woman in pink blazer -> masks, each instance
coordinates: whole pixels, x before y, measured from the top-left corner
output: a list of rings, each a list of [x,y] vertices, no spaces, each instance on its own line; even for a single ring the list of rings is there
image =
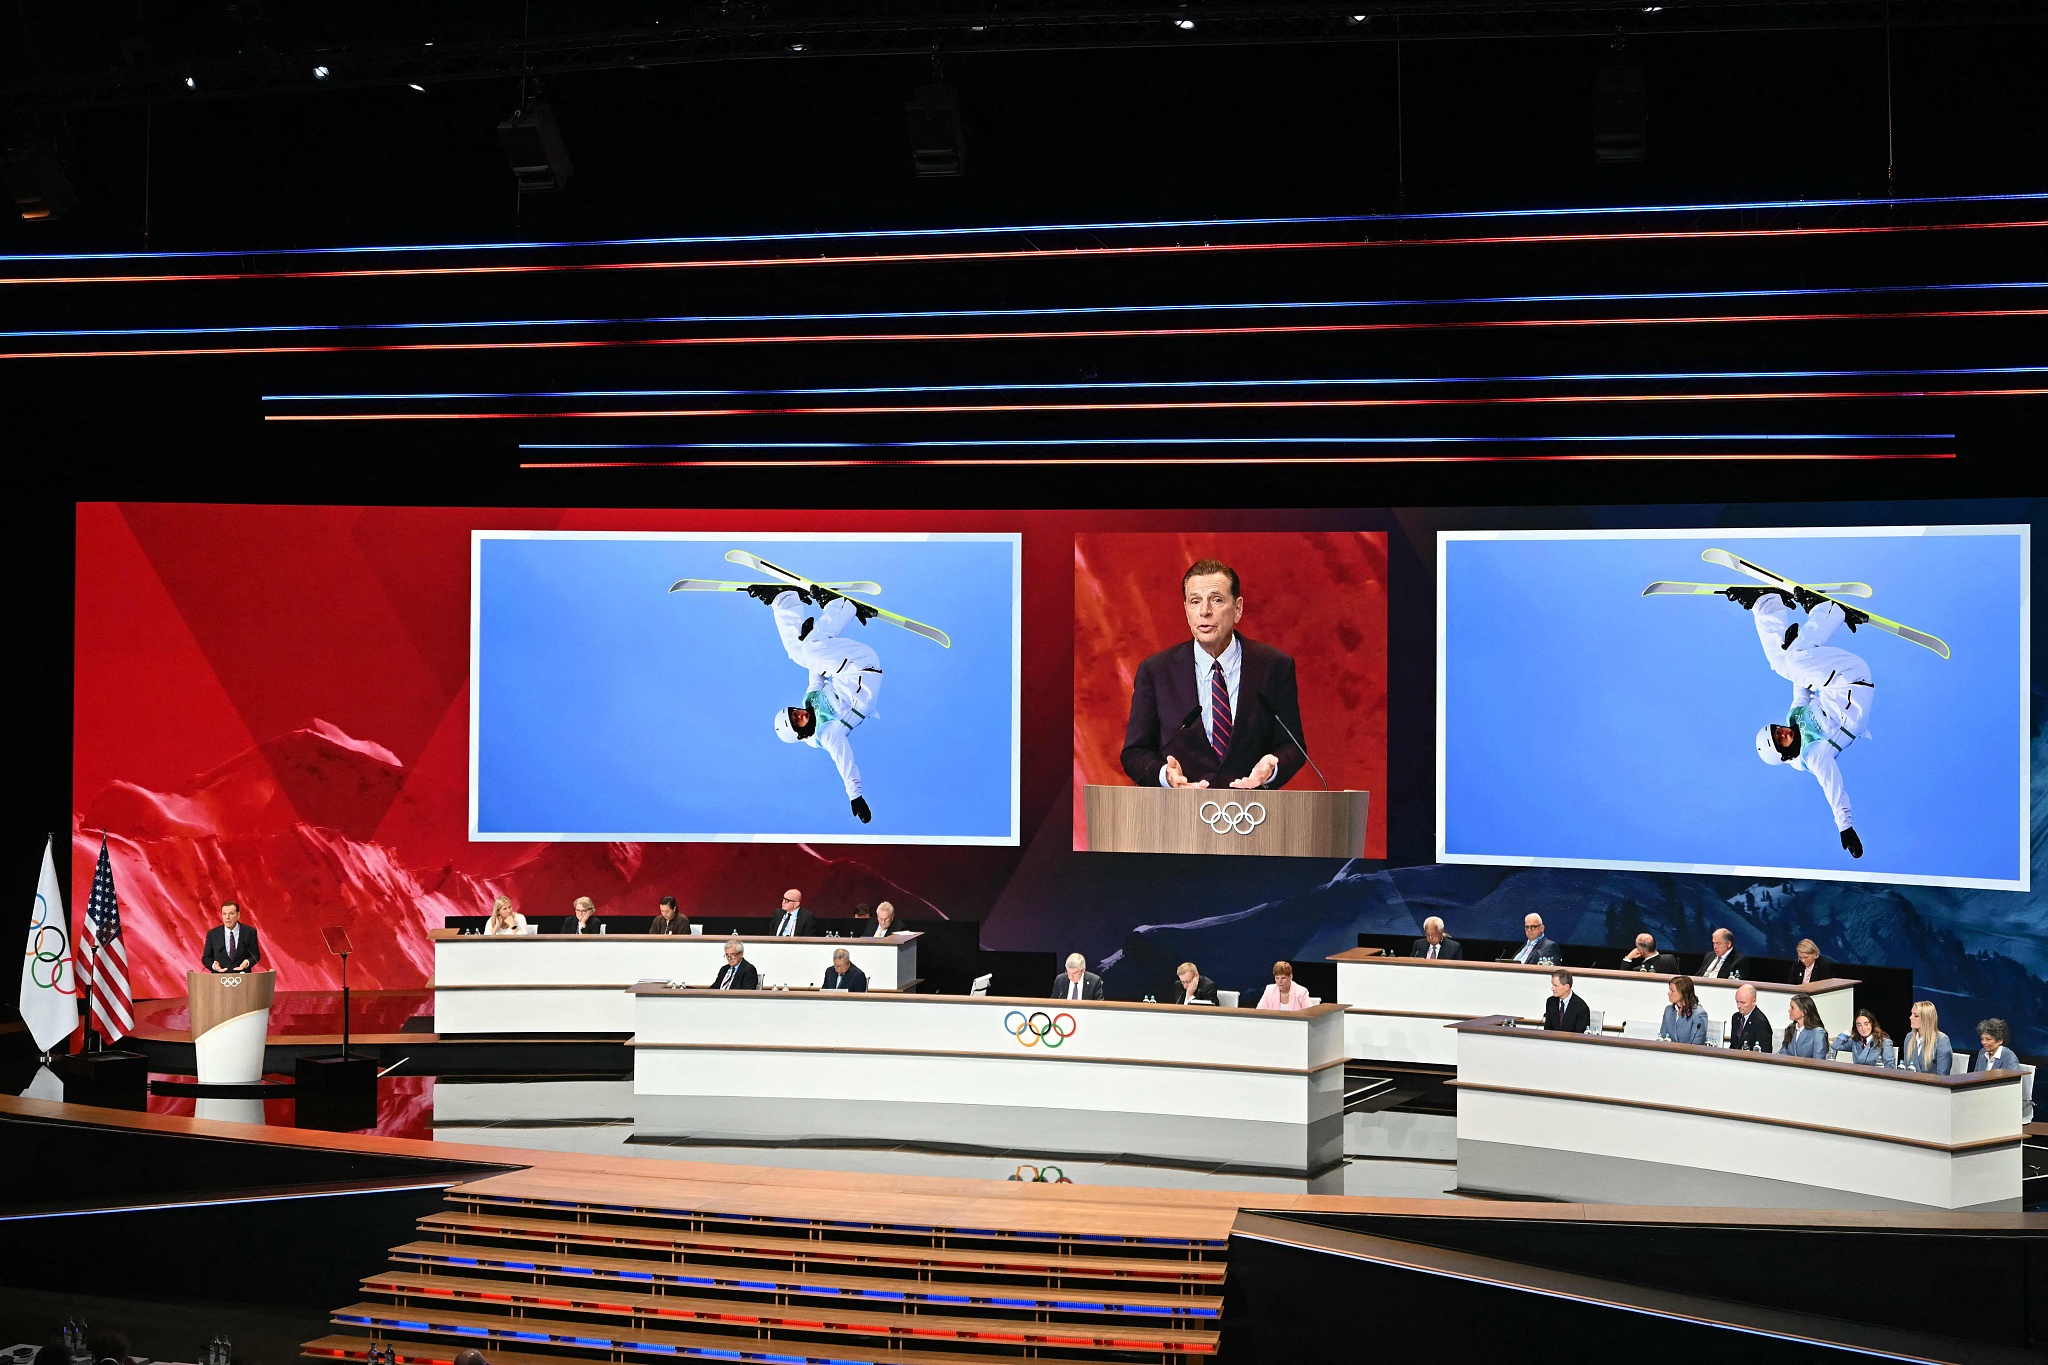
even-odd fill
[[[1265,989],[1257,1008],[1267,1010],[1285,1010],[1298,1011],[1307,1009],[1311,1001],[1307,989],[1294,983],[1291,962],[1279,961],[1273,966],[1274,982]]]

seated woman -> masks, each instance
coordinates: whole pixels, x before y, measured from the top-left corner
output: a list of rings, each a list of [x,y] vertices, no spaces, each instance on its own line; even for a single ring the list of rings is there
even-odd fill
[[[2009,1028],[2002,1019],[1990,1018],[1979,1023],[1978,1032],[1982,1049],[1971,1065],[1971,1072],[1984,1072],[2002,1070],[2019,1070],[2021,1065],[2017,1057],[2007,1045],[2009,1038]]]
[[[1707,1029],[1705,1014],[1698,1001],[1694,984],[1690,976],[1675,976],[1667,985],[1668,1003],[1663,1013],[1659,1036],[1663,1040],[1694,1045],[1706,1045]]]
[[[1804,992],[1792,996],[1788,1009],[1788,1023],[1783,1033],[1778,1055],[1824,1060],[1829,1057],[1831,1045],[1812,997]]]
[[[482,931],[486,935],[511,934],[524,934],[527,930],[527,922],[524,916],[515,910],[511,898],[501,895],[495,899],[490,917]]]
[[[1299,1011],[1309,1008],[1310,998],[1308,991],[1294,982],[1291,963],[1280,960],[1273,965],[1274,981],[1265,990],[1258,1004],[1258,1009]]]
[[[1913,1004],[1909,1019],[1910,1029],[1901,1051],[1900,1065],[1903,1069],[1939,1075],[1951,1074],[1953,1051],[1950,1039],[1938,1029],[1938,1013],[1932,1001],[1920,1001]]]
[[[1833,1044],[1836,1051],[1851,1051],[1854,1064],[1881,1067],[1886,1065],[1885,1052],[1890,1040],[1869,1008],[1858,1009],[1851,1031],[1838,1035]]]
[[[658,935],[688,935],[692,931],[689,917],[681,912],[676,898],[672,895],[665,895],[659,899],[657,916],[651,921],[647,933]]]

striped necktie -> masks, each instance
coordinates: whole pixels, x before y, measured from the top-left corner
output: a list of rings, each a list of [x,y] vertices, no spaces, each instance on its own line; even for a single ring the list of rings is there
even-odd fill
[[[1219,761],[1223,760],[1230,746],[1232,723],[1229,693],[1224,672],[1220,660],[1212,663],[1211,684],[1212,746]]]

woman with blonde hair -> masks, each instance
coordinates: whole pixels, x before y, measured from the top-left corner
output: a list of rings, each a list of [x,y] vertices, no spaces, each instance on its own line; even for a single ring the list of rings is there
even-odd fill
[[[1914,1002],[1909,1019],[1909,1027],[1900,1056],[1900,1066],[1905,1069],[1939,1075],[1951,1074],[1953,1051],[1951,1041],[1938,1029],[1938,1011],[1931,1001]]]
[[[527,922],[522,914],[516,911],[510,898],[500,894],[494,901],[491,914],[482,932],[487,935],[520,934],[526,932]]]

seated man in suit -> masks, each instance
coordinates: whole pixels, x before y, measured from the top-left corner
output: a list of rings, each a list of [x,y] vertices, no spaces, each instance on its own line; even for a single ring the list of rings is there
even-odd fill
[[[1216,1005],[1220,1002],[1214,982],[1209,978],[1200,974],[1199,969],[1191,962],[1184,962],[1176,969],[1180,989],[1169,996],[1172,1003]]]
[[[868,982],[863,970],[852,964],[848,949],[841,948],[834,951],[832,964],[826,971],[822,984],[823,990],[842,990],[850,992],[867,992]]]
[[[1524,917],[1525,945],[1509,959],[1515,963],[1530,964],[1556,965],[1561,962],[1561,951],[1557,944],[1546,936],[1544,921],[1539,914],[1532,913]]]
[[[1560,969],[1551,974],[1551,998],[1545,1002],[1544,1030],[1583,1033],[1590,1027],[1590,1008],[1582,998],[1576,996],[1573,989],[1573,978],[1570,972]]]
[[[887,937],[900,931],[897,924],[896,912],[892,903],[886,900],[876,904],[871,936],[877,938]]]
[[[1658,952],[1654,936],[1646,932],[1637,934],[1634,949],[1621,960],[1620,969],[1649,973],[1676,975],[1679,971],[1679,964],[1674,954]]]
[[[1814,941],[1808,938],[1800,941],[1795,949],[1800,966],[1791,979],[1793,984],[1809,985],[1835,977],[1838,969],[1833,962],[1823,956]]]
[[[1712,934],[1713,951],[1694,975],[1702,979],[1739,979],[1743,974],[1746,963],[1746,956],[1735,948],[1731,931],[1724,927],[1715,929]]]
[[[240,924],[240,907],[235,901],[222,904],[220,911],[221,926],[209,931],[204,942],[201,961],[202,969],[211,973],[237,973],[251,970],[261,957],[257,934],[253,926]]]
[[[1462,946],[1456,940],[1448,938],[1443,920],[1435,915],[1425,919],[1422,925],[1423,937],[1415,940],[1411,946],[1410,956],[1432,960],[1463,960]]]
[[[1729,1027],[1729,1047],[1736,1050],[1748,1050],[1752,1048],[1767,1053],[1773,1052],[1773,1031],[1769,1021],[1757,1006],[1757,992],[1754,985],[1745,983],[1737,987],[1735,994],[1737,1010],[1731,1017]]]
[[[725,965],[721,967],[712,985],[712,989],[727,990],[759,990],[759,974],[754,965],[744,959],[744,945],[737,936],[729,939],[724,949]]]
[[[572,906],[572,915],[562,920],[554,932],[567,935],[596,935],[600,933],[601,927],[594,917],[595,903],[589,896],[577,897]]]
[[[783,894],[780,914],[771,931],[773,937],[815,937],[814,916],[802,906],[802,892],[792,887]]]
[[[1102,981],[1098,974],[1088,971],[1085,958],[1077,952],[1069,955],[1066,961],[1066,970],[1056,977],[1050,994],[1051,998],[1073,1000],[1101,1000],[1105,998]]]

